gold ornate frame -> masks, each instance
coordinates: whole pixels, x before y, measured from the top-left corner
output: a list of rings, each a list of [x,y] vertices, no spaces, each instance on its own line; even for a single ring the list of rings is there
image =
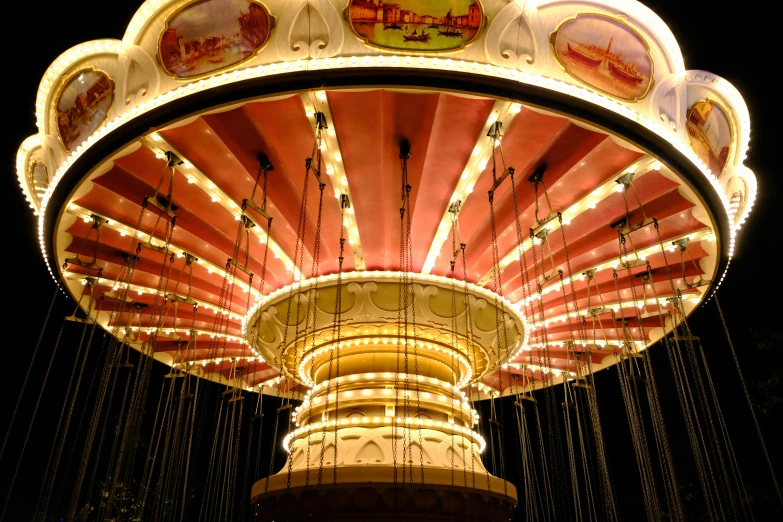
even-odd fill
[[[461,51],[475,43],[479,38],[486,27],[487,23],[487,18],[483,4],[480,0],[475,0],[481,11],[481,22],[479,26],[475,37],[468,42],[464,42],[458,47],[448,50],[398,49],[380,46],[371,42],[356,31],[350,18],[350,8],[353,0],[347,0],[346,6],[343,10],[343,18],[347,23],[355,37],[360,40],[368,47],[393,54],[398,53],[424,53],[430,55],[445,55]]]
[[[688,106],[685,117],[686,133],[687,131],[687,125],[691,112],[696,105],[702,103],[711,103],[721,109],[725,115],[729,127],[730,135],[729,149],[730,155],[727,159],[726,164],[722,167],[721,172],[715,173],[718,177],[725,171],[731,160],[735,155],[735,143],[737,135],[734,122],[733,111],[714,99],[706,95],[703,99],[698,99]],[[693,148],[690,136],[688,136],[688,143],[693,151]]]
[[[160,55],[160,47],[163,36],[169,27],[169,22],[180,13],[196,3],[203,2],[212,0],[191,0],[178,8],[167,16],[162,29],[157,40],[155,57],[158,64],[165,74],[176,81],[185,82],[192,82],[207,77],[213,76],[218,73],[230,71],[251,60],[257,56],[259,52],[266,48],[272,38],[272,32],[276,27],[276,20],[271,11],[265,4],[258,0],[246,0],[248,4],[256,4],[262,7],[265,11],[269,19],[269,33],[263,44],[256,49],[252,54],[241,60],[233,64],[198,75],[185,78],[178,77],[176,74],[172,74],[164,65]]]
[[[628,103],[635,103],[643,99],[647,96],[654,85],[655,81],[654,75],[655,69],[654,61],[651,55],[651,49],[649,44],[640,32],[628,23],[625,15],[621,14],[614,16],[596,12],[582,12],[573,17],[565,19],[560,22],[557,27],[550,35],[549,41],[553,54],[561,68],[570,76],[582,84],[593,90],[598,91],[616,100]],[[585,15],[593,16],[605,18],[614,22],[618,22],[629,30],[639,38],[644,44],[646,48],[646,54],[650,61],[650,80],[647,87],[642,95],[632,99],[622,98],[600,88],[590,84],[570,72],[567,66],[561,59],[557,52],[556,45],[556,40],[559,32],[564,25],[570,22],[576,21],[579,17]]]
[[[108,79],[111,85],[111,101],[104,117],[100,124],[93,129],[91,135],[104,125],[112,109],[116,95],[116,85],[114,80],[107,72],[92,66],[89,66],[78,69],[64,78],[59,86],[56,94],[54,98],[54,105],[55,117],[54,124],[60,144],[66,152],[71,153],[75,151],[66,146],[62,137],[57,120],[56,116],[62,92],[66,85],[76,76],[82,73],[90,71],[102,74]]]
[[[26,172],[27,184],[28,188],[31,194],[35,199],[40,206],[40,199],[38,195],[35,191],[34,169],[36,164],[40,164],[44,169],[46,173],[47,177],[47,184],[48,182],[48,168],[44,162],[38,159],[33,159],[32,161],[28,161],[28,164]]]

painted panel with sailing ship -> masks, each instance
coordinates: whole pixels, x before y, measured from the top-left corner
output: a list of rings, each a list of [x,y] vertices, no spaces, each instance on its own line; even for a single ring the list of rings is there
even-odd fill
[[[75,73],[66,80],[58,95],[56,104],[57,122],[58,133],[62,143],[66,150],[73,151],[87,139],[105,120],[111,107],[114,96],[114,83],[105,72],[92,69],[85,69]]]
[[[701,160],[705,162],[714,175],[719,175],[726,166],[733,143],[733,135],[730,117],[725,108],[713,100],[707,99],[693,103],[687,113],[687,130],[692,147]]]
[[[483,10],[480,2],[471,0],[397,0],[395,4],[379,0],[352,0],[348,7],[348,15],[353,31],[371,45],[390,49],[440,52],[460,49],[477,38],[483,23]]]
[[[251,0],[199,0],[185,6],[168,19],[159,40],[158,57],[165,70],[171,75],[181,79],[199,77],[237,64],[253,56],[268,40],[274,21],[264,6]]]
[[[569,74],[589,86],[626,101],[636,101],[646,96],[653,83],[653,64],[647,43],[636,31],[620,19],[598,14],[583,13],[572,19],[565,22],[552,34],[551,41],[557,59]]]

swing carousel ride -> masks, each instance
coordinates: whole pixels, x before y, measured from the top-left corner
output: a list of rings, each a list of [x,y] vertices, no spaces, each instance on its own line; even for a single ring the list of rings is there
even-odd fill
[[[749,142],[749,112],[733,85],[710,72],[687,70],[675,38],[661,19],[637,1],[402,1],[392,4],[370,0],[148,0],[138,10],[121,40],[96,40],[71,48],[50,65],[35,99],[38,132],[23,142],[16,159],[19,182],[37,217],[41,252],[57,285],[79,303],[73,319],[88,332],[73,359],[84,358],[96,329],[109,332],[104,358],[66,518],[73,521],[104,476],[105,500],[93,515],[104,521],[118,516],[120,490],[137,476],[136,509],[143,520],[447,520],[509,520],[514,510],[527,520],[618,520],[593,374],[616,365],[649,521],[685,518],[648,348],[666,351],[676,381],[705,504],[712,519],[748,517],[746,494],[700,344],[687,325],[690,312],[714,297],[733,256],[736,236],[757,195],[754,174],[743,165]],[[46,513],[68,428],[68,415],[61,419],[38,507]],[[214,432],[200,434],[207,397],[216,394],[206,379],[220,384]],[[144,409],[156,409],[155,424],[148,441],[139,441]],[[160,362],[171,367],[159,391],[150,382],[152,367]],[[203,461],[190,454],[196,434],[209,450]],[[82,375],[77,370],[64,400],[74,401]],[[127,362],[131,349],[144,355],[135,367]],[[120,423],[112,442],[106,423]]]

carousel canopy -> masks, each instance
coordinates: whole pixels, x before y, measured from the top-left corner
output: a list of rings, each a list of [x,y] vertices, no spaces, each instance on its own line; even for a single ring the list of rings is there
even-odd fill
[[[736,233],[755,199],[755,177],[743,164],[749,140],[749,120],[743,100],[728,82],[708,72],[687,70],[675,40],[663,21],[639,3],[612,0],[590,9],[567,2],[446,2],[440,11],[411,1],[401,7],[370,1],[312,3],[238,0],[154,1],[142,5],[122,39],[88,42],[67,51],[45,72],[36,100],[37,133],[23,142],[16,161],[20,185],[38,218],[40,247],[52,274],[104,326],[169,365],[203,365],[205,374],[220,381],[240,366],[247,387],[276,380],[280,367],[245,338],[251,314],[305,277],[337,273],[341,235],[346,239],[343,271],[379,278],[401,271],[464,280],[497,295],[525,322],[525,342],[476,377],[483,387],[503,388],[496,373],[500,366],[538,381],[551,372],[558,378],[572,377],[579,360],[597,369],[613,364],[624,347],[642,350],[667,332],[666,307],[681,306],[688,313],[718,287],[732,257]],[[400,264],[400,144],[409,143],[410,258]],[[319,177],[304,178],[319,143]],[[132,303],[132,313],[114,314],[119,301]],[[182,354],[181,343],[194,339],[197,346]],[[464,243],[464,265],[454,249]],[[586,332],[574,337],[578,323]]]

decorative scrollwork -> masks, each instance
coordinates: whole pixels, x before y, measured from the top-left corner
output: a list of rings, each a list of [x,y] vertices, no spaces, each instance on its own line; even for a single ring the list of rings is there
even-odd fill
[[[530,26],[521,7],[513,2],[505,6],[493,19],[486,32],[485,49],[488,60],[497,65],[510,68],[521,68],[527,65],[533,64],[535,55],[535,40]]]

